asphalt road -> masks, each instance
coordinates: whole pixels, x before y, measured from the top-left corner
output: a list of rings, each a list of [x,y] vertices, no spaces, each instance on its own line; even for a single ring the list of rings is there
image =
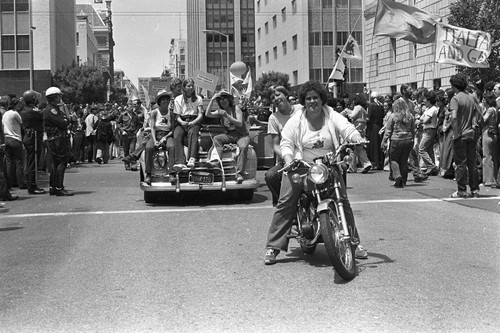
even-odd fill
[[[4,212],[0,214],[0,332],[306,332],[499,332],[500,325],[500,190],[481,188],[481,198],[460,200],[447,198],[456,188],[455,182],[434,177],[422,184],[409,183],[405,189],[393,189],[387,179],[388,172],[379,171],[348,175],[349,192],[363,244],[369,253],[369,260],[358,260],[359,276],[347,283],[336,275],[321,245],[313,256],[303,256],[296,242],[292,239],[289,253],[278,255],[278,263],[273,266],[262,265],[267,231],[273,212],[269,192],[264,184],[262,170],[258,174],[261,185],[251,202],[239,202],[230,196],[207,193],[179,197],[167,195],[160,204],[145,205],[138,184],[138,174],[125,170],[117,161],[107,165],[82,165],[69,169],[66,178],[66,187],[75,193],[74,197],[28,196],[26,191],[16,191],[21,197],[19,201],[5,203]],[[46,182],[46,176],[41,174],[42,183]]]

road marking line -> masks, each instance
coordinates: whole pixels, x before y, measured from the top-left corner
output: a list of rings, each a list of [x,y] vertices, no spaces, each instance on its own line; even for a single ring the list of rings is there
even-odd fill
[[[275,208],[272,206],[259,206],[243,207],[240,206],[236,207],[188,208],[161,209],[114,211],[98,211],[76,212],[59,212],[43,213],[21,214],[5,215],[1,213],[0,218],[20,218],[43,217],[59,217],[68,216],[91,215],[101,215],[122,214],[167,213],[215,211],[219,211],[223,210],[227,211],[234,210],[250,210],[273,209]],[[486,200],[500,200],[500,196],[493,197],[473,198],[464,199],[462,198],[437,198],[415,199],[394,199],[380,200],[358,201],[351,201],[351,205],[370,204],[393,203],[413,203],[458,201],[461,200],[467,201]]]

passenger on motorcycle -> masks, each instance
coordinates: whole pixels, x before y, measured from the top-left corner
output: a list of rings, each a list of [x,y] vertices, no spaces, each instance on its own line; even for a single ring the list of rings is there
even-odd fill
[[[195,84],[193,79],[188,78],[183,81],[183,93],[175,98],[174,111],[178,125],[174,129],[175,151],[175,163],[174,168],[181,169],[185,167],[186,159],[184,152],[184,145],[188,146],[188,158],[187,167],[194,167],[196,155],[198,152],[198,139],[203,117],[203,98],[195,93]]]
[[[224,144],[236,143],[239,149],[239,153],[236,164],[237,182],[242,183],[244,179],[243,174],[247,157],[248,146],[250,142],[249,134],[244,120],[242,111],[240,107],[234,103],[234,96],[228,92],[224,91],[220,91],[219,93],[215,94],[208,104],[205,115],[210,118],[220,118],[222,125],[226,128],[226,133],[216,135],[213,139],[213,149],[216,149],[218,157],[222,156]],[[213,102],[216,101],[218,105],[218,109],[214,111]],[[218,160],[211,160],[212,164],[219,165]]]
[[[172,171],[174,163],[175,147],[173,135],[175,116],[169,109],[171,98],[171,93],[161,89],[156,96],[156,103],[160,106],[151,112],[150,119],[151,136],[145,147],[145,181],[149,186],[151,183],[151,172],[153,164],[153,158],[154,152],[159,146],[164,145],[168,153],[168,169]],[[176,178],[171,175],[170,180],[171,181]]]
[[[281,133],[282,137],[280,146],[285,165],[292,163],[297,158],[309,163],[314,163],[314,159],[335,150],[344,141],[355,143],[360,143],[366,141],[348,120],[326,105],[327,97],[327,92],[321,83],[314,81],[308,81],[301,86],[299,93],[299,103],[304,106],[288,120]],[[289,239],[287,237],[297,213],[297,204],[303,188],[301,183],[292,182],[292,172],[287,175],[283,175],[278,203],[270,226],[267,239],[265,259],[264,264],[269,265],[276,263],[276,256],[282,251],[287,251]],[[353,237],[359,243],[359,236],[355,227],[354,216],[348,199],[345,185],[339,173],[341,200],[343,204],[347,223],[353,226],[354,233]],[[366,252],[359,244],[356,251],[356,258],[367,258]]]
[[[278,162],[266,172],[265,177],[266,183],[272,194],[273,205],[277,205],[280,192],[282,173],[277,172],[284,167],[284,162],[281,153],[280,145],[281,137],[281,131],[288,120],[303,107],[298,104],[291,104],[289,101],[290,93],[285,87],[280,86],[270,88],[269,99],[278,110],[269,116],[267,132],[272,136],[274,152]]]

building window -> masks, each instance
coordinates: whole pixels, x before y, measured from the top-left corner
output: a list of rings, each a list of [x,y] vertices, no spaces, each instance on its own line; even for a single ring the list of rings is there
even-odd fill
[[[323,39],[322,44],[325,45],[333,45],[333,32],[323,32]]]
[[[396,39],[394,38],[390,38],[390,63],[392,64],[397,62],[397,57],[396,59],[397,54],[396,43]]]
[[[15,1],[16,5],[16,11],[19,12],[28,12],[29,10],[29,0],[17,0]]]
[[[439,77],[438,79],[434,79],[433,82],[433,88],[434,90],[438,90],[440,89],[442,85],[441,80]]]
[[[287,53],[287,42],[285,41],[283,42],[282,43],[282,51],[283,55],[286,55]]]
[[[76,46],[79,46],[79,32],[76,32]]]
[[[267,65],[269,62],[269,53],[267,50],[265,53],[265,59]]]
[[[396,92],[397,94],[397,86],[395,85],[391,86],[390,89],[393,96]]]
[[[293,50],[297,50],[298,46],[297,37],[297,35],[296,35],[292,36],[292,38]]]
[[[320,32],[310,32],[309,35],[309,46],[317,46],[321,45],[321,43]]]
[[[292,81],[294,86],[298,85],[298,72],[297,70],[292,72],[293,81]]]
[[[363,74],[362,76],[363,72],[362,68],[352,68],[350,69],[349,78],[350,82],[362,82]]]
[[[285,22],[286,20],[286,7],[285,7],[281,10],[282,18],[282,22]]]
[[[409,45],[409,58],[412,59],[416,59],[417,55],[417,44],[413,42],[410,42]]]
[[[275,47],[273,47],[274,60],[277,60],[278,56],[278,50],[276,45]]]
[[[379,74],[379,70],[378,72],[379,64],[379,55],[377,52],[374,56],[374,62],[375,60],[374,69],[374,75],[372,76],[377,77]]]
[[[333,8],[333,0],[323,0],[322,3],[323,8]]]
[[[14,36],[2,36],[2,51],[15,51],[15,40]]]
[[[297,4],[296,0],[292,0],[292,13],[293,15],[297,13]]]
[[[265,33],[267,36],[269,31],[268,26],[268,22],[266,22],[265,25]]]
[[[277,27],[277,17],[275,14],[272,19],[273,25],[273,29],[276,29]]]
[[[340,8],[349,8],[347,7],[354,8],[361,8],[361,0],[337,0],[337,7]]]
[[[14,0],[2,0],[0,4],[0,9],[2,12],[6,12],[10,11],[10,12],[14,11]]]

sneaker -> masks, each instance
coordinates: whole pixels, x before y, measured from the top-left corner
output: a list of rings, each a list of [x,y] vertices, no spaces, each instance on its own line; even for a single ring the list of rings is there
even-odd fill
[[[414,175],[414,182],[419,183],[424,181],[428,179],[428,175],[421,174],[418,174]]]
[[[403,182],[403,181],[402,177],[396,177],[395,180],[394,185],[393,183],[394,187],[398,188],[402,188],[404,187]]]
[[[173,168],[174,172],[175,170],[176,172],[181,170],[187,168],[187,166],[183,164],[174,164]]]
[[[101,157],[96,157],[96,161],[99,165],[100,163],[101,165],[102,161]]]
[[[451,198],[468,198],[469,196],[469,194],[465,191],[461,191],[459,190],[455,192],[450,195]]]
[[[475,198],[479,198],[479,190],[473,190],[475,191],[471,191],[471,197]]]
[[[125,156],[127,157],[122,158],[122,161],[128,163],[135,163],[136,161],[136,160],[135,156],[131,154],[132,155]]]
[[[238,174],[236,178],[236,180],[238,184],[242,184],[244,180],[243,176],[240,174]]]
[[[361,173],[365,174],[369,172],[372,168],[372,167],[373,166],[369,165],[365,167],[364,167],[361,172]]]
[[[195,164],[195,160],[194,158],[190,158],[187,164],[187,167],[190,168],[194,168]]]
[[[270,248],[266,250],[265,259],[264,263],[266,264],[264,265],[271,265],[276,263],[276,257],[279,253],[281,251],[274,249]]]
[[[368,259],[368,254],[366,250],[365,250],[361,244],[358,244],[355,251],[355,258],[358,259]]]

